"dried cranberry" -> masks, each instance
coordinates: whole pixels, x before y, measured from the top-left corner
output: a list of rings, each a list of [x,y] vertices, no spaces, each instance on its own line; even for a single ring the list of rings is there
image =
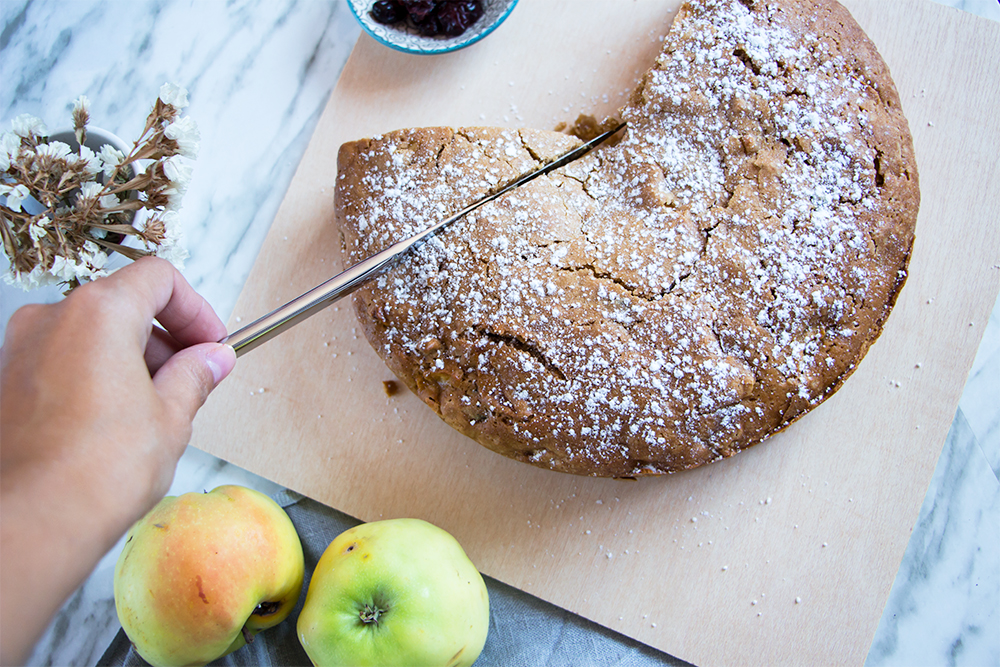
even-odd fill
[[[397,0],[379,0],[373,4],[369,13],[373,20],[379,23],[386,24],[393,24],[406,19],[406,12]]]
[[[379,0],[371,7],[370,14],[375,21],[385,24],[393,24],[408,19],[419,34],[426,36],[448,35],[455,36],[462,34],[484,14],[481,0]]]
[[[452,36],[456,36],[463,33],[482,16],[483,10],[479,0],[452,0],[438,3],[436,14],[442,33]]]
[[[425,20],[413,24],[420,35],[427,37],[433,37],[442,34],[441,24],[435,15],[430,15]]]
[[[420,24],[426,21],[434,11],[438,3],[434,0],[399,0],[403,7],[409,15],[409,18],[416,24]]]

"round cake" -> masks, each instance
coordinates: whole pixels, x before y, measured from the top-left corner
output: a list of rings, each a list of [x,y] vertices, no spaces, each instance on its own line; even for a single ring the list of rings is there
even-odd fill
[[[732,455],[772,435],[829,397],[846,379],[878,336],[904,282],[920,198],[911,138],[890,73],[874,46],[846,10],[831,0],[707,0],[684,4],[666,36],[662,52],[620,113],[627,129],[586,157],[489,203],[440,233],[354,295],[355,310],[370,343],[392,371],[451,426],[501,455],[557,471],[594,476],[635,477],[688,469]],[[428,227],[481,196],[581,143],[579,138],[550,130],[479,128],[410,128],[343,145],[339,155],[335,211],[348,263],[356,262]]]

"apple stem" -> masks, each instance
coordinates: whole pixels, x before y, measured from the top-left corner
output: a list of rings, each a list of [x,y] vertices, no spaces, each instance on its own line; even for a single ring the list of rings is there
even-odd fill
[[[380,617],[384,610],[375,605],[366,604],[359,615],[362,622],[366,624],[374,624],[378,625]]]

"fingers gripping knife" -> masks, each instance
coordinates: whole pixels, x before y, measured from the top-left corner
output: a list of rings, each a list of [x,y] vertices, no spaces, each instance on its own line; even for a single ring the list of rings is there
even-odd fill
[[[626,123],[621,123],[616,127],[575,148],[556,159],[536,169],[521,176],[416,235],[399,242],[351,267],[252,323],[228,335],[220,341],[233,346],[238,356],[256,347],[356,290],[361,284],[392,266],[409,251],[454,222],[483,205],[538,177],[551,172],[581,157],[622,129]]]

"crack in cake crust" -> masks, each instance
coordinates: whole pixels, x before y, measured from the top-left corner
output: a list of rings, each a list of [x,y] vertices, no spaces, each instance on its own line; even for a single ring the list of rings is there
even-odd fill
[[[705,0],[684,5],[668,32],[661,54],[620,113],[629,126],[619,140],[474,212],[355,294],[356,311],[367,337],[389,368],[453,427],[503,455],[552,469],[579,474],[632,477],[695,467],[736,453],[783,428],[837,390],[878,335],[905,279],[920,195],[911,139],[887,66],[845,9],[834,2]],[[576,138],[555,132],[493,128],[416,128],[343,145],[338,159],[337,218],[348,261],[357,261],[423,229],[501,184],[580,143]]]

